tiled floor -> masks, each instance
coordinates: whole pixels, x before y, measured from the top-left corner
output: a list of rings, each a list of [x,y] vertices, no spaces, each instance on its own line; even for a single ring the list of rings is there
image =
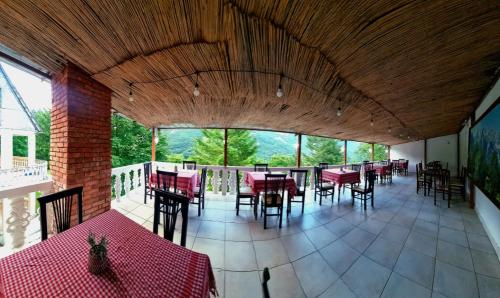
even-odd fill
[[[393,185],[376,185],[375,207],[364,211],[358,202],[352,207],[348,189],[342,196],[338,205],[336,196],[333,204],[328,200],[321,206],[314,202],[310,192],[307,199],[305,213],[301,216],[299,207],[294,208],[291,216],[283,222],[283,229],[278,229],[274,221],[274,227],[264,230],[262,220],[255,221],[249,209],[242,211],[236,217],[234,197],[209,195],[202,216],[198,218],[195,207],[190,213],[187,242],[189,248],[209,255],[215,272],[218,290],[222,297],[260,297],[261,270],[265,267],[270,267],[271,278],[269,285],[271,297],[500,297],[500,267],[499,260],[475,212],[457,199],[449,210],[443,200],[439,207],[434,207],[432,198],[415,194],[414,177],[395,177]],[[142,204],[143,197],[139,191],[118,203],[114,201],[112,206],[138,223],[152,230],[152,203]]]

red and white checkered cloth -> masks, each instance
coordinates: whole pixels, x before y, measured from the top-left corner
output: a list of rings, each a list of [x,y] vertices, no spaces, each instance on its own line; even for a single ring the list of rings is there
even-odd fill
[[[333,182],[334,182],[340,186],[344,185],[345,184],[351,184],[360,183],[360,172],[351,170],[345,170],[341,171],[340,169],[323,169],[322,172],[322,176],[323,180],[327,180]]]
[[[390,166],[388,165],[374,165],[373,168],[376,172],[377,173],[381,175],[386,175],[388,173]]]
[[[195,192],[197,186],[199,182],[199,178],[198,174],[196,170],[183,170],[178,172],[177,181],[177,189],[187,194],[187,196],[193,201]],[[150,178],[152,185],[156,185],[157,180],[157,176],[156,172],[153,172]]]
[[[251,188],[253,193],[256,195],[260,193],[265,191],[265,176],[266,172],[245,172],[244,180],[247,185]],[[291,177],[287,175],[285,182],[285,188],[288,192],[290,197],[295,196],[296,190],[296,185],[295,180]]]
[[[0,297],[210,297],[210,292],[215,293],[215,281],[209,257],[203,254],[197,253],[172,243],[152,233],[115,210],[111,210],[38,244],[0,260]],[[109,241],[108,248],[111,270],[100,277],[88,272],[87,267],[89,248],[87,237],[90,230],[98,236],[105,235]]]

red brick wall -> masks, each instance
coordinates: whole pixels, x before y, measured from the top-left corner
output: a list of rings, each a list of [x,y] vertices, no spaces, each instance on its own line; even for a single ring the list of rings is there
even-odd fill
[[[84,220],[95,216],[110,209],[111,187],[111,90],[94,80],[86,73],[73,64],[68,64],[61,73],[53,76],[52,82],[51,141],[50,156],[51,154],[50,168],[56,190],[83,185],[83,210]],[[75,212],[72,219],[76,220]]]

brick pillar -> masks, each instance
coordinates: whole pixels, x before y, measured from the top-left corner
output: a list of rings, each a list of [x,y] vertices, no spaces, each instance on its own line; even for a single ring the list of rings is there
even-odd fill
[[[63,70],[52,78],[52,94],[50,164],[50,169],[56,191],[58,190],[83,185],[83,215],[86,220],[110,209],[111,189],[111,90],[94,80],[86,73],[73,64],[68,64]],[[72,217],[76,221],[77,215]]]

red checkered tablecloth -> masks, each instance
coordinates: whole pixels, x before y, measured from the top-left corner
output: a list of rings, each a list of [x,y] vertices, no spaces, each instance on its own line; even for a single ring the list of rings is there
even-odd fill
[[[265,191],[265,176],[266,172],[245,172],[244,180],[247,185],[251,188],[253,193],[256,195],[260,193]],[[296,190],[296,185],[295,180],[291,177],[287,176],[285,182],[285,188],[288,192],[290,197],[295,196]]]
[[[197,253],[172,243],[152,233],[115,210],[111,210],[77,226],[26,249],[0,260],[0,297],[209,297],[211,291],[215,293],[215,281],[209,257],[203,254]],[[87,267],[89,248],[86,240],[90,230],[99,237],[103,234],[109,239],[108,252],[112,270],[101,276],[96,276],[88,272]]]
[[[382,175],[386,175],[389,170],[390,166],[388,165],[374,165],[373,168],[376,172],[378,174]]]
[[[322,178],[329,181],[334,182],[338,185],[339,185],[339,187],[345,184],[351,184],[360,183],[360,172],[358,171],[349,170],[331,169],[323,169],[322,172]]]
[[[177,181],[177,189],[187,194],[187,196],[193,201],[195,190],[199,182],[199,178],[197,170],[183,170],[178,172]],[[156,172],[153,172],[150,178],[152,185],[156,185],[157,180],[157,176]]]

